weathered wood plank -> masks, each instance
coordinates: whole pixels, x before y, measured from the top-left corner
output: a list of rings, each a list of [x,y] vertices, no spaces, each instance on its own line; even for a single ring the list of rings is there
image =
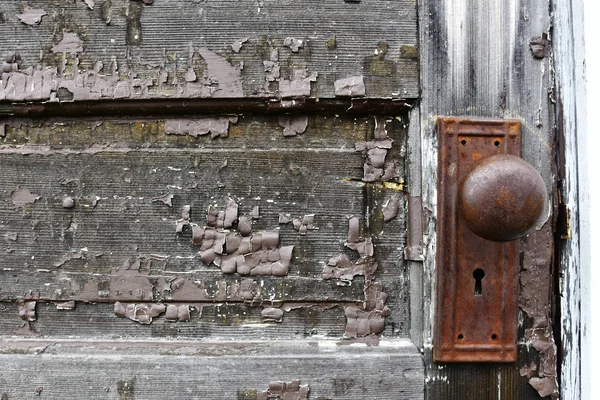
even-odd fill
[[[292,0],[251,2],[212,0],[198,2],[193,0],[155,1],[150,6],[135,0],[96,0],[93,11],[82,1],[63,1],[50,3],[42,0],[31,0],[27,4],[14,0],[8,0],[1,3],[0,44],[4,52],[16,55],[8,57],[0,91],[0,98],[10,100],[78,100],[106,98],[215,97],[286,97],[297,96],[332,97],[339,95],[364,95],[372,97],[416,98],[418,94],[417,23],[415,2],[408,0],[376,0],[369,3],[313,0],[299,3]],[[362,78],[344,85],[343,79],[352,76]]]
[[[403,258],[405,239],[405,198],[403,190],[405,128],[401,119],[341,118],[330,116],[299,117],[305,132],[286,138],[281,131],[294,128],[298,117],[244,117],[224,128],[228,136],[214,139],[167,134],[167,126],[173,120],[61,121],[10,120],[2,152],[0,184],[3,246],[6,255],[0,262],[0,300],[35,299],[39,316],[30,325],[38,334],[54,337],[73,335],[87,337],[94,332],[133,337],[169,336],[188,337],[303,337],[320,334],[341,338],[346,327],[345,308],[374,304],[376,292],[367,300],[365,276],[378,281],[387,297],[387,318],[382,333],[387,336],[406,336],[409,325],[408,279]],[[218,222],[218,215],[209,223],[209,207],[224,211],[223,225],[232,203],[237,209],[229,227],[205,228],[226,238],[251,238],[247,245],[253,246],[260,232],[277,234],[280,250],[291,245],[288,271],[279,277],[242,273],[236,257],[233,272],[205,260],[204,238],[194,244],[194,229]],[[323,269],[331,258],[342,254],[355,263],[361,254],[347,247],[350,215],[357,216],[359,236],[372,238],[376,272],[359,272],[352,285],[335,279],[324,280]],[[125,304],[182,304],[213,311],[219,318],[211,320],[209,312],[181,327],[159,316],[148,328],[115,316],[114,301]],[[383,135],[394,140],[391,150],[384,150],[386,162],[396,161],[397,178],[387,182],[364,182],[365,157],[354,145]],[[219,123],[219,116],[204,121],[181,119],[170,128],[191,135]],[[283,324],[276,324],[265,334],[261,311],[268,306],[281,307],[286,311]],[[13,302],[12,309],[6,307],[1,314],[6,320],[3,335],[11,335],[24,325]],[[250,250],[237,251],[226,240],[221,262],[231,253],[245,262]],[[314,214],[314,221],[305,226],[306,232],[286,220]],[[57,311],[51,301],[76,301],[75,312]],[[385,223],[383,209],[394,198],[396,216]],[[252,222],[252,234],[242,233],[241,218],[246,214]],[[182,217],[185,206],[189,204],[189,217]],[[213,307],[213,303],[228,303],[224,308]],[[182,232],[176,233],[177,220]],[[91,316],[82,324],[83,315]]]
[[[164,313],[152,319],[151,324],[142,324],[116,315],[113,303],[101,303],[93,304],[77,301],[73,310],[58,309],[56,305],[61,303],[37,302],[36,309],[36,320],[28,323],[29,328],[22,328],[26,322],[19,318],[17,304],[6,302],[0,302],[0,337],[23,336],[32,335],[49,338],[113,339],[111,338],[158,339],[167,337],[181,339],[225,338],[232,340],[269,339],[273,340],[325,338],[342,340],[347,322],[343,308],[349,305],[361,306],[362,302],[344,302],[337,299],[331,302],[303,302],[272,303],[275,307],[284,311],[280,322],[266,320],[261,314],[264,309],[272,307],[269,301],[249,303],[224,302],[214,305],[198,302],[161,302],[166,305],[171,304],[190,306],[190,321],[170,322]],[[400,297],[394,297],[395,293],[391,290],[388,306],[394,311],[386,319],[386,325],[381,334],[387,338],[408,337],[408,315]],[[388,282],[385,289],[389,288],[399,282]]]
[[[430,352],[433,345],[431,335],[435,301],[434,269],[444,267],[435,265],[435,222],[437,210],[436,190],[437,174],[437,137],[435,122],[437,116],[462,116],[508,118],[520,119],[522,126],[522,157],[535,166],[544,178],[549,196],[552,200],[555,186],[553,170],[553,107],[550,96],[553,86],[552,66],[548,54],[550,44],[542,39],[551,24],[548,3],[533,1],[501,1],[483,2],[422,0],[419,6],[420,51],[422,92],[421,111],[423,186],[423,202],[429,222],[425,235],[426,239],[425,279],[432,284],[425,287],[425,349]],[[521,286],[519,303],[523,313],[520,343],[527,344],[519,354],[518,366],[523,368],[523,375],[511,389],[502,394],[502,398],[539,398],[536,393],[523,387],[528,385],[528,379],[545,397],[557,391],[555,349],[550,311],[553,241],[553,209],[550,208],[543,225],[522,242],[523,261],[520,278]],[[489,393],[501,388],[515,377],[514,369],[507,370],[492,364],[471,369],[456,365],[435,365],[427,362],[427,397],[433,399],[465,399],[465,391],[461,383],[477,376],[488,376],[491,382],[474,384],[483,399],[500,397]],[[533,54],[529,43],[538,37],[543,45]],[[546,352],[538,358],[536,347]]]
[[[559,254],[560,294],[556,299],[561,325],[560,333],[561,365],[561,398],[593,398],[593,373],[588,366],[592,365],[593,351],[589,351],[592,334],[589,328],[590,304],[592,280],[591,275],[592,262],[590,255],[593,246],[592,229],[590,185],[593,181],[588,177],[591,170],[589,156],[596,147],[586,141],[591,135],[591,125],[588,129],[586,105],[586,70],[593,71],[588,58],[584,54],[584,6],[582,1],[570,1],[554,0],[553,4],[553,53],[555,62],[556,94],[556,116],[558,155],[558,175],[561,210],[558,226],[562,241]]]
[[[36,389],[41,390],[42,397],[68,399],[142,398],[147,399],[182,398],[195,399],[257,399],[257,392],[264,392],[272,381],[290,382],[298,378],[301,385],[309,385],[311,399],[422,399],[424,380],[421,356],[409,341],[385,341],[378,347],[336,346],[335,342],[314,341],[312,347],[284,341],[274,342],[203,343],[182,341],[161,343],[159,348],[153,348],[146,343],[117,341],[91,344],[78,342],[72,347],[68,342],[50,343],[32,341],[19,346],[43,346],[44,353],[37,355],[1,354],[0,393],[6,393],[8,398],[31,399],[37,398]],[[134,353],[124,348],[125,343]]]

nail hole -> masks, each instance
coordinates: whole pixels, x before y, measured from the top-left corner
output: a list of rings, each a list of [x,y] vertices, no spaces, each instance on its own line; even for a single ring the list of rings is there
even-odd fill
[[[500,141],[496,140],[494,143],[495,146],[498,147],[500,146]]]
[[[461,340],[465,337],[464,336],[462,333],[458,335],[458,339]]]
[[[494,333],[494,334],[491,335],[492,340],[496,340],[498,339],[498,335]]]
[[[462,141],[461,139],[461,143],[464,147],[467,143],[467,141],[463,139]]]

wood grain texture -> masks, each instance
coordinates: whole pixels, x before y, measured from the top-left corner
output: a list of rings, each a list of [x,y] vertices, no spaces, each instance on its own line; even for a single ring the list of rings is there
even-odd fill
[[[560,341],[562,363],[561,370],[561,397],[565,399],[574,398],[592,398],[593,384],[590,369],[585,367],[592,364],[590,352],[586,351],[591,340],[588,328],[590,311],[585,308],[585,299],[590,298],[591,266],[590,253],[592,246],[590,231],[590,211],[591,201],[587,193],[589,184],[586,136],[591,135],[586,120],[587,115],[586,108],[584,40],[583,24],[584,16],[583,4],[580,0],[568,2],[557,0],[552,2],[553,8],[553,50],[555,62],[556,91],[557,99],[557,143],[559,147],[559,167],[557,171],[559,182],[559,192],[566,225],[562,227],[559,260],[560,264],[560,295],[557,299],[561,322]]]
[[[474,4],[466,1],[437,1],[421,0],[419,4],[419,17],[422,97],[421,102],[422,159],[423,173],[423,203],[429,218],[426,239],[425,282],[432,283],[425,287],[425,343],[426,353],[435,345],[431,338],[435,299],[434,270],[443,266],[435,266],[435,241],[437,162],[437,137],[435,122],[437,116],[461,116],[512,118],[520,119],[522,126],[522,157],[535,166],[543,176],[550,199],[553,199],[553,107],[548,95],[553,87],[550,58],[535,59],[529,47],[530,41],[545,34],[550,24],[548,5],[542,2],[528,1],[495,1]],[[532,331],[526,328],[537,327],[548,336],[548,358],[535,359],[536,351],[529,347],[519,355],[518,368],[534,361],[535,367],[531,377],[541,377],[548,395],[556,389],[556,371],[552,364],[554,344],[551,329],[551,276],[553,220],[550,209],[545,223],[522,243],[523,258],[520,305],[526,314],[521,332],[520,345],[530,344]],[[498,387],[504,390],[506,381],[515,378],[514,386],[508,386],[502,398],[538,399],[537,393],[526,388],[528,384],[526,377],[516,377],[515,369],[488,365],[473,367],[454,365],[435,365],[427,363],[428,383],[425,397],[433,399],[465,399],[463,382],[488,376],[490,382],[473,384],[473,390],[493,393]]]
[[[315,341],[311,347],[291,342],[241,342],[235,343],[163,342],[158,349],[138,342],[134,353],[123,349],[120,341],[101,343],[80,343],[75,347],[62,343],[29,343],[33,346],[42,346],[44,353],[36,355],[0,354],[1,363],[0,386],[10,399],[37,399],[36,388],[42,388],[42,397],[68,399],[90,399],[123,398],[123,388],[118,386],[118,381],[130,381],[133,385],[130,398],[153,399],[176,398],[199,399],[256,399],[256,392],[267,390],[270,381],[290,381],[298,378],[301,384],[310,386],[310,399],[416,399],[422,397],[423,389],[422,361],[420,355],[408,341],[386,342],[377,347],[336,346],[335,342]]]
[[[250,2],[211,0],[154,1],[150,6],[135,0],[96,0],[93,11],[82,1],[49,2],[42,0],[29,1],[27,6],[45,13],[38,24],[26,24],[17,16],[25,14],[24,2],[8,0],[1,3],[0,43],[5,53],[17,55],[15,68],[3,77],[3,93],[8,100],[44,100],[51,98],[83,100],[89,98],[230,97],[279,97],[294,96],[335,97],[334,82],[352,76],[362,76],[367,97],[417,98],[418,94],[417,21],[415,2],[408,0],[377,0],[368,3],[312,0],[299,3],[291,0]],[[27,78],[57,86],[39,91],[5,86],[11,73],[17,86]],[[293,83],[303,87],[302,91],[290,90],[289,84],[295,77],[294,70],[306,71],[306,76],[316,75],[313,83]]]
[[[338,118],[334,116],[310,116],[304,133],[284,138],[280,117],[269,117],[243,117],[229,125],[228,137],[215,139],[167,134],[165,120],[8,120],[5,141],[0,150],[4,173],[0,178],[3,258],[0,262],[0,299],[5,301],[3,335],[12,335],[21,325],[13,300],[32,298],[38,300],[38,316],[31,329],[47,337],[74,335],[86,337],[100,331],[109,336],[150,337],[302,337],[318,334],[341,338],[344,332],[344,306],[363,304],[365,287],[362,275],[355,278],[352,285],[340,286],[333,280],[322,280],[323,268],[330,258],[344,253],[353,262],[360,256],[346,247],[349,215],[359,216],[362,236],[372,236],[378,265],[376,279],[381,281],[391,310],[384,331],[385,336],[407,336],[409,327],[408,273],[402,260],[406,225],[404,201],[400,204],[397,217],[384,224],[382,207],[391,196],[403,197],[402,184],[363,183],[363,156],[354,149],[354,143],[371,139],[375,126],[372,118]],[[229,197],[236,200],[241,216],[259,207],[259,216],[253,220],[253,232],[278,232],[281,246],[294,246],[290,271],[286,277],[224,275],[217,265],[203,263],[188,228],[178,235],[174,228],[184,206],[190,204],[192,224],[206,225],[209,204],[223,210]],[[113,302],[187,304],[204,309],[201,317],[197,312],[186,327],[157,318],[149,328],[115,316]],[[395,142],[389,156],[399,161],[399,174],[404,175],[403,149],[407,134],[401,118],[390,119],[386,129]],[[314,213],[316,228],[301,235],[292,225],[278,222],[281,213],[297,218]],[[263,324],[262,307],[283,304],[294,309],[284,314],[284,324]],[[76,300],[75,312],[58,312],[52,302]],[[244,281],[257,286],[250,298],[235,294]],[[16,189],[30,193],[28,200],[14,199]],[[63,201],[67,195],[73,199],[74,208],[65,208]],[[168,192],[171,207],[159,199]],[[94,316],[86,323],[81,323],[85,315]]]

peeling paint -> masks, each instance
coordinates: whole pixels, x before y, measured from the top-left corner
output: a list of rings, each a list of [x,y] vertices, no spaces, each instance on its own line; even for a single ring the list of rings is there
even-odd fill
[[[26,205],[35,203],[41,196],[30,192],[28,189],[17,186],[11,193],[11,199],[14,205],[21,207]]]
[[[269,383],[269,387],[267,390],[257,393],[257,400],[281,399],[292,400],[308,400],[309,392],[310,390],[308,385],[300,385],[300,380],[293,380],[289,382],[274,381]]]
[[[310,83],[316,81],[318,74],[315,72],[309,75],[306,69],[294,69],[290,80],[284,78],[279,80],[279,90],[281,98],[298,97],[305,97],[310,96],[311,87]]]
[[[282,310],[278,308],[268,307],[269,308],[264,308],[261,313],[261,315],[264,321],[275,322],[282,322],[283,318],[283,310]]]
[[[350,286],[354,277],[360,275],[365,276],[365,268],[376,268],[376,266],[371,262],[365,259],[359,260],[354,263],[349,260],[346,255],[341,254],[331,258],[323,269],[322,275],[323,279],[335,279],[337,284],[341,286]]]
[[[25,24],[30,25],[36,25],[41,23],[43,16],[47,15],[44,9],[36,9],[28,6],[24,6],[23,13],[17,15],[18,19]]]
[[[155,318],[166,311],[166,307],[164,304],[140,303],[127,303],[115,302],[114,311],[117,316],[130,319],[141,324],[150,324],[154,318]]]
[[[529,44],[533,57],[537,59],[543,59],[549,55],[551,51],[551,44],[547,33],[543,33],[540,37],[531,40]]]
[[[385,327],[385,317],[390,314],[390,309],[384,304],[387,300],[387,294],[382,291],[379,283],[365,282],[365,310],[354,306],[345,307],[345,314],[347,321],[346,327],[344,335],[350,338],[366,336],[379,333],[383,331]]]
[[[224,137],[228,137],[229,128],[229,124],[238,122],[238,116],[230,116],[228,117],[216,117],[193,119],[173,119],[165,120],[164,129],[167,134],[176,135],[189,135],[195,137],[211,134],[211,138]]]
[[[384,119],[375,118],[376,125],[374,135],[376,139],[365,142],[356,142],[355,149],[363,154],[365,160],[364,167],[364,173],[363,180],[366,182],[374,182],[378,181],[383,182],[394,180],[400,178],[399,173],[399,166],[397,161],[392,159],[388,159],[388,151],[392,148],[393,140],[387,134],[385,127],[388,121]]]
[[[76,33],[70,32],[63,32],[63,38],[58,44],[51,48],[52,53],[66,53],[75,54],[83,51],[83,46],[81,41]]]
[[[162,195],[152,198],[152,202],[161,202],[166,205],[170,207],[172,207],[172,202],[173,196],[171,193],[167,193],[163,195]]]
[[[292,221],[293,228],[297,231],[302,235],[306,235],[308,230],[318,230],[319,228],[314,225],[315,214],[307,214],[300,218],[292,218],[290,214],[279,213],[278,224],[286,224]]]
[[[36,301],[28,301],[20,299],[16,303],[18,307],[19,315],[20,318],[26,321],[36,321]]]
[[[283,45],[290,48],[292,52],[296,53],[300,50],[299,49],[304,47],[304,41],[300,39],[298,39],[291,37],[285,37]]]
[[[20,328],[16,329],[13,333],[15,336],[32,337],[38,337],[41,335],[40,334],[34,331],[31,326],[29,322],[25,322]]]
[[[287,137],[296,135],[304,133],[308,125],[308,116],[280,116],[278,120],[280,126],[284,128],[283,132],[283,136]]]
[[[242,86],[241,73],[241,68],[232,66],[226,59],[207,49],[199,48],[198,52],[207,64],[206,76],[211,96],[214,97],[244,97]]]
[[[61,310],[74,310],[76,305],[74,300],[69,300],[71,301],[61,302],[55,303],[56,307],[56,309]]]
[[[257,275],[287,276],[292,258],[293,246],[287,246],[279,247],[279,233],[275,231],[258,232],[251,235],[252,223],[252,216],[238,216],[239,207],[233,199],[228,198],[225,210],[220,210],[210,205],[207,212],[207,227],[202,227],[190,222],[188,213],[177,221],[176,232],[181,233],[184,225],[190,225],[192,229],[192,245],[200,247],[200,260],[205,264],[214,264],[220,267],[224,274]]]
[[[398,215],[400,203],[401,198],[399,194],[395,193],[391,197],[387,199],[383,206],[383,210],[384,222],[387,222],[394,218]]]
[[[354,76],[336,80],[334,83],[334,92],[335,96],[344,97],[353,97],[364,96],[366,93],[363,77],[361,76]]]
[[[176,221],[176,233],[182,233],[183,231],[184,226],[188,226],[190,223],[190,218],[191,206],[189,205],[184,205],[182,208],[180,215],[181,217],[180,219]]]
[[[242,47],[243,43],[247,42],[248,40],[248,38],[246,37],[244,38],[243,38],[235,40],[234,41],[231,45],[232,50],[236,53],[239,53]]]
[[[166,308],[166,312],[165,317],[167,321],[176,322],[176,321],[181,322],[185,322],[190,320],[190,309],[189,305],[181,305],[169,304]]]

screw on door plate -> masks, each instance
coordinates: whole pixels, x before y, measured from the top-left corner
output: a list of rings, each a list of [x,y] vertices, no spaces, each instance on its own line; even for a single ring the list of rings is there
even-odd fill
[[[516,362],[518,259],[518,241],[501,242],[485,239],[470,229],[459,207],[458,201],[462,183],[466,176],[484,160],[492,156],[504,154],[520,156],[520,122],[512,120],[490,120],[455,118],[438,118],[439,155],[438,178],[438,213],[436,266],[437,288],[436,320],[434,336],[434,360],[440,362]]]

